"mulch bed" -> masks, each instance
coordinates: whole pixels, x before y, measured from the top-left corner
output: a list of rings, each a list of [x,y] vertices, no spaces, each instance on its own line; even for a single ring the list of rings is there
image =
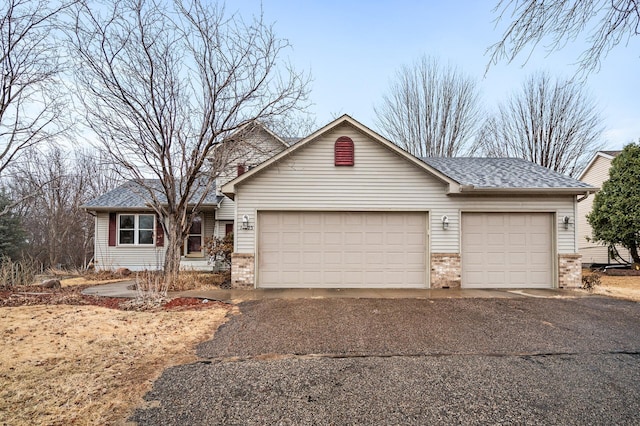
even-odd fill
[[[91,285],[66,287],[58,289],[45,288],[35,285],[30,286],[17,286],[9,288],[0,287],[0,307],[9,307],[39,305],[91,305],[114,309],[124,309],[123,305],[132,299],[84,295],[80,292]],[[161,305],[162,310],[180,311],[187,310],[200,310],[229,305],[222,302],[195,298],[175,298]]]
[[[610,269],[605,272],[605,275],[612,276],[640,276],[640,271],[631,269]]]

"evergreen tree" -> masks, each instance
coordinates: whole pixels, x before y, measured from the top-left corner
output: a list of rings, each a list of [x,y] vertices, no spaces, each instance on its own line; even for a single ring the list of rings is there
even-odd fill
[[[21,225],[20,217],[13,212],[9,211],[7,214],[0,216],[0,258],[6,256],[15,259],[19,256],[21,249],[25,241],[25,235]],[[5,195],[0,192],[0,212],[10,203],[10,199]]]
[[[595,197],[592,212],[586,217],[593,230],[593,241],[605,243],[610,246],[620,245],[628,249],[635,264],[640,266],[640,258],[637,247],[640,243],[640,144],[629,144],[623,150],[613,161],[609,173],[609,177]]]

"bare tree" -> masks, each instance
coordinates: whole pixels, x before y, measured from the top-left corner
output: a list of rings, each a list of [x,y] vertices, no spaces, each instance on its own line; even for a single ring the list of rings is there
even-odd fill
[[[613,48],[621,43],[627,43],[634,36],[640,35],[640,3],[636,0],[552,0],[548,1],[532,0],[501,0],[493,11],[499,14],[495,22],[500,22],[506,15],[511,22],[503,35],[501,40],[489,48],[490,62],[495,64],[501,59],[506,59],[511,63],[527,46],[531,46],[531,51],[548,37],[551,41],[547,49],[551,51],[562,47],[569,41],[573,41],[588,28],[592,28],[587,40],[590,45],[579,57],[580,71],[587,72],[597,70],[603,57]]]
[[[25,198],[14,210],[21,219],[27,238],[26,252],[44,268],[61,266],[68,267],[84,267],[91,258],[93,250],[94,220],[80,207],[87,201],[113,188],[119,182],[112,177],[108,179],[111,170],[105,168],[96,153],[84,150],[77,151],[70,155],[65,154],[66,149],[60,146],[51,146],[46,149],[29,149],[24,152],[20,167],[13,175],[10,181],[9,188],[14,198]],[[100,187],[95,186],[102,183]]]
[[[442,66],[433,58],[423,57],[412,65],[400,68],[390,86],[389,92],[383,96],[381,105],[374,108],[378,126],[386,137],[415,156],[456,156],[464,153],[477,127],[479,116],[479,96],[476,82],[451,66]]]
[[[285,116],[279,117],[264,124],[277,135],[285,140],[289,142],[300,139],[309,135],[318,129],[315,116],[306,112],[295,114],[289,114]]]
[[[588,160],[600,146],[599,141],[602,131],[602,120],[593,100],[588,96],[579,84],[568,80],[552,79],[547,73],[538,73],[529,77],[523,85],[521,91],[515,93],[505,102],[499,106],[497,114],[488,119],[479,134],[476,146],[481,153],[490,156],[523,158],[560,173],[575,176],[585,165]]]
[[[226,14],[222,6],[191,0],[168,2],[152,0],[123,0],[113,2],[109,11],[94,9],[87,3],[78,9],[73,37],[74,55],[78,60],[77,69],[78,92],[86,109],[86,121],[95,133],[99,144],[119,166],[125,177],[135,179],[140,185],[149,204],[157,214],[167,236],[164,270],[167,284],[174,280],[178,272],[181,246],[191,222],[207,192],[211,190],[217,170],[210,170],[206,163],[214,146],[242,126],[257,120],[267,121],[299,107],[306,101],[307,77],[286,66],[281,56],[290,45],[275,36],[272,26],[264,23],[261,16],[245,23],[239,16]]]
[[[57,26],[56,17],[67,7],[69,3],[44,0],[7,0],[0,9],[0,65],[1,69],[0,104],[0,178],[4,177],[10,165],[17,160],[23,151],[44,141],[51,140],[62,132],[66,127],[62,119],[62,113],[65,109],[64,93],[58,89],[59,83],[58,76],[62,70],[62,61],[57,53],[59,45],[54,36]],[[18,199],[8,204],[0,211],[0,215],[5,214],[22,199]]]

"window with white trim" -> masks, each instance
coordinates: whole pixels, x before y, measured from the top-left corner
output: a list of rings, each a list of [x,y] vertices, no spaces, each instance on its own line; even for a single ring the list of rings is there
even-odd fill
[[[203,223],[201,215],[197,215],[192,218],[192,222],[190,226],[185,246],[185,255],[192,257],[203,257],[202,246]]]
[[[118,221],[118,245],[154,245],[155,215],[151,214],[120,214]]]

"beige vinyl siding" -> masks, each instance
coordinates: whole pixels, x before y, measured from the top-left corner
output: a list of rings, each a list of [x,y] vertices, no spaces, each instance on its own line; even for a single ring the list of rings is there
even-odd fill
[[[322,211],[429,211],[430,229],[430,253],[460,253],[460,216],[462,211],[501,211],[508,212],[537,211],[555,213],[558,240],[557,253],[575,253],[575,243],[574,230],[557,227],[559,218],[565,215],[574,216],[574,196],[534,197],[497,197],[447,196],[445,184],[366,136],[348,124],[344,124],[331,130],[317,140],[298,150],[292,158],[286,157],[239,186],[236,198],[237,207],[236,221],[240,220],[245,213],[250,217],[251,224],[255,225],[257,210]],[[355,143],[355,166],[334,167],[333,150],[335,140],[341,136],[350,136]],[[237,231],[236,251],[242,253],[255,253],[255,238],[257,229]],[[441,218],[445,214],[450,219],[447,231],[442,229]]]
[[[226,196],[221,202],[219,207],[216,213],[216,220],[229,220],[233,221],[235,216],[235,205],[233,201]]]
[[[212,211],[208,211],[203,213],[203,238],[211,237],[215,235],[215,225],[216,227],[215,213]]]
[[[586,240],[592,236],[592,229],[587,220],[586,216],[591,212],[595,195],[593,194],[577,204],[577,242],[578,250],[583,257],[582,262],[587,264],[596,263],[605,263],[609,262],[608,250],[606,246]],[[599,155],[582,177],[582,181],[596,187],[601,188],[603,184],[609,177],[609,171],[612,160]],[[620,255],[628,260],[630,256],[627,250],[621,247],[617,247]]]
[[[145,270],[158,270],[163,268],[166,249],[166,236],[165,239],[165,247],[133,246],[116,246],[110,247],[108,243],[109,213],[105,212],[99,212],[96,217],[95,252],[94,256],[97,269],[110,269],[127,268],[134,271]],[[214,212],[203,212],[204,237],[215,235],[215,225]],[[192,262],[192,260],[185,260],[185,262]]]
[[[284,144],[276,139],[263,129],[259,128],[258,130],[248,135],[240,142],[237,145],[236,151],[227,158],[228,165],[219,176],[217,180],[217,186],[220,187],[237,176],[237,164],[244,164],[250,167],[254,167],[260,164],[286,148]]]
[[[233,224],[233,221],[217,221],[216,226],[215,237],[218,238],[224,238],[226,235],[226,225],[229,224]]]
[[[95,252],[94,256],[96,264],[96,269],[100,270],[105,269],[110,269],[127,268],[134,271],[143,270],[155,270],[162,269],[164,262],[165,247],[131,246],[118,246],[110,247],[108,244],[109,222],[109,213],[105,212],[98,212],[96,218],[96,231]]]

